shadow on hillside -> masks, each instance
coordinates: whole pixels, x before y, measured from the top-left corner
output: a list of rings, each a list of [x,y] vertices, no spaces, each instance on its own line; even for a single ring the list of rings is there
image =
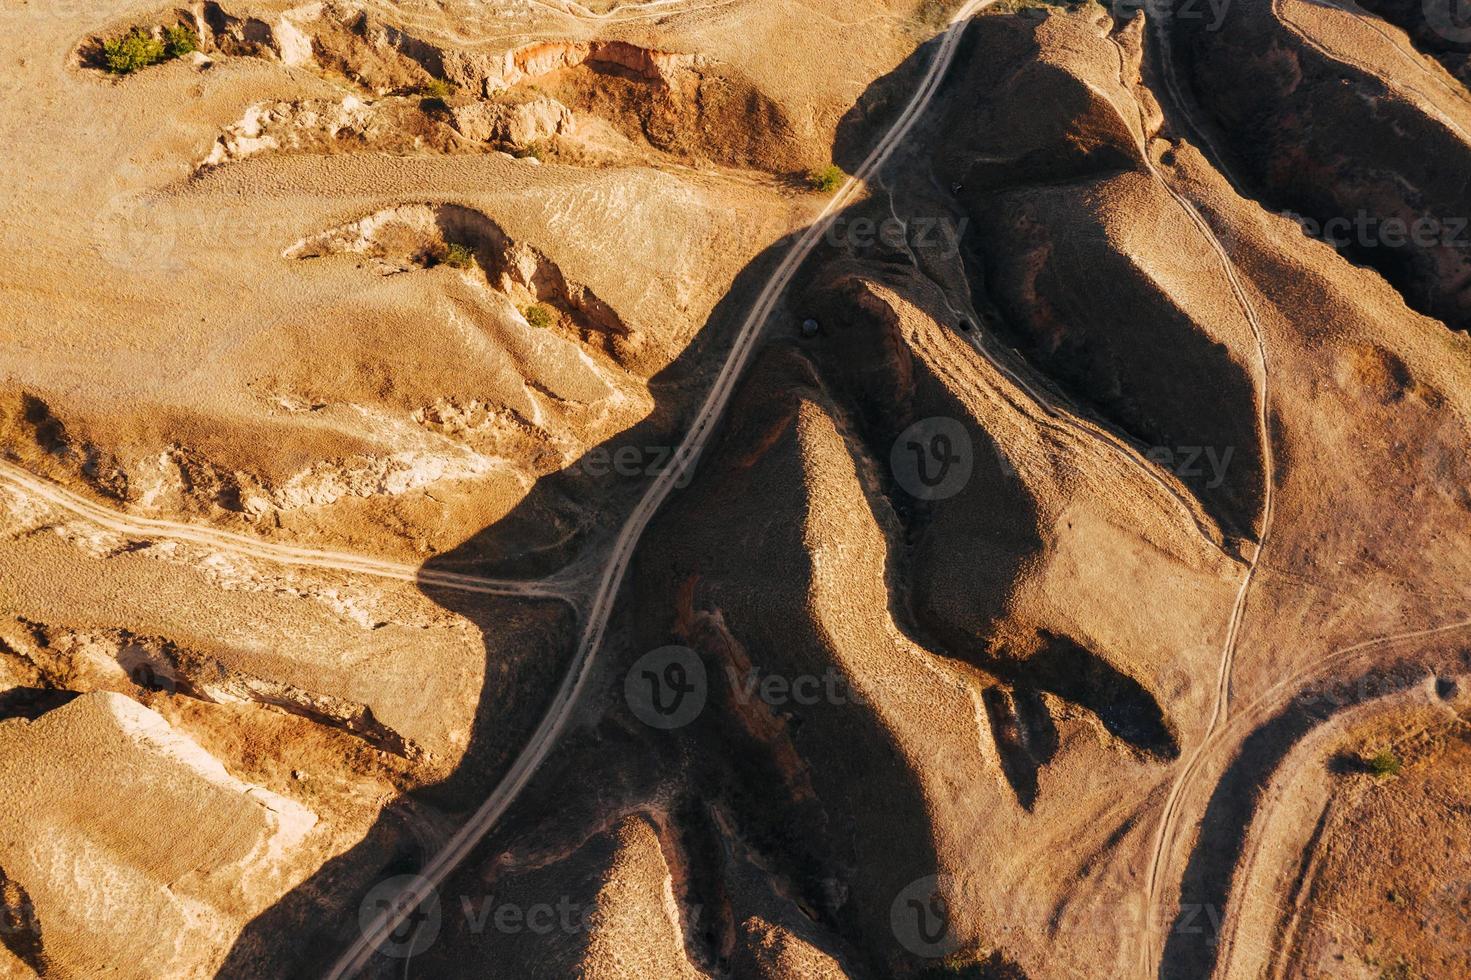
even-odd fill
[[[617,782],[620,763],[633,767],[651,758],[671,767],[683,765],[687,847],[712,855],[688,887],[692,902],[720,904],[719,856],[731,844],[711,821],[702,796],[730,811],[746,844],[773,859],[786,877],[798,882],[815,923],[832,930],[878,973],[895,946],[886,926],[889,907],[831,912],[842,904],[819,894],[826,879],[856,862],[875,860],[885,867],[879,891],[934,873],[936,860],[920,791],[903,766],[886,766],[882,776],[855,759],[851,777],[887,808],[887,836],[880,840],[839,835],[855,849],[848,854],[821,853],[826,841],[800,837],[826,831],[823,820],[848,820],[832,806],[775,807],[767,780],[777,778],[775,762],[750,740],[742,741],[723,710],[681,732],[657,732],[631,721],[621,692],[628,661],[654,646],[673,642],[673,596],[644,584],[667,573],[636,556],[627,577],[582,709],[599,716],[595,725],[572,726],[504,819],[464,864],[476,868],[511,839],[570,809],[593,813],[605,787]],[[563,610],[547,616],[526,615],[529,604],[452,592],[420,583],[425,596],[480,626],[486,638],[486,675],[464,756],[450,776],[389,803],[363,841],[327,863],[242,930],[217,976],[227,978],[322,975],[358,935],[358,906],[373,886],[390,877],[418,872],[431,855],[414,835],[417,814],[428,808],[453,813],[457,824],[489,793],[533,731],[567,666],[581,624]],[[681,439],[736,331],[793,238],[767,248],[741,271],[689,348],[649,382],[656,406],[646,420],[588,452],[604,460],[631,446],[647,461]],[[575,505],[594,505],[607,514],[627,514],[649,480],[649,476],[590,478],[578,462],[541,479],[513,512],[452,551],[426,562],[425,570],[494,569],[496,574],[545,574],[547,554],[521,559],[529,528]],[[687,510],[683,500],[711,485],[730,435],[721,431],[690,486],[677,491],[648,529],[645,542],[681,539],[692,528],[710,539],[710,554],[740,554],[760,528],[736,537],[720,518]],[[871,89],[841,125],[833,157],[852,167],[899,107],[887,93],[908,88],[933,53],[932,40]],[[497,709],[496,683],[507,647],[524,661],[528,645],[555,660],[555,671],[534,689],[540,701],[519,706],[514,725]],[[892,758],[898,754],[882,724],[865,707],[842,717],[839,729],[863,747],[860,754]],[[438,949],[436,975],[482,975],[471,952]],[[745,379],[733,400],[734,411],[759,411],[770,396]],[[560,560],[607,542],[604,535],[580,535]],[[767,325],[768,336],[789,328],[779,307]],[[460,903],[446,893],[441,902],[444,918],[460,915]],[[507,621],[524,630],[518,641],[507,642]],[[602,756],[609,768],[590,769],[583,762]],[[692,940],[718,946],[714,934]],[[798,290],[810,263],[793,283]],[[492,942],[489,930],[476,943]]]
[[[1293,748],[1334,714],[1424,682],[1426,667],[1408,662],[1376,669],[1335,685],[1332,696],[1298,698],[1256,730],[1242,744],[1239,752],[1214,788],[1181,882],[1178,911],[1168,934],[1158,976],[1163,980],[1193,980],[1214,975],[1219,952],[1219,928],[1234,890],[1251,886],[1235,880],[1248,834],[1263,791]],[[1337,768],[1336,760],[1328,760],[1330,771]]]

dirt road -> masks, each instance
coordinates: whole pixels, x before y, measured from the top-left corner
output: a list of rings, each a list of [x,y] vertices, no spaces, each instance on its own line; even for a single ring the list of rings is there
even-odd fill
[[[996,0],[969,0],[952,18],[929,67],[904,110],[847,183],[840,188],[788,252],[755,301],[710,392],[675,455],[674,462],[655,479],[620,531],[592,602],[571,667],[539,727],[496,789],[388,909],[375,918],[329,972],[331,980],[357,975],[378,946],[457,868],[512,804],[554,746],[588,680],[618,592],[635,549],[647,524],[703,452],[773,309],[803,261],[813,251],[840,210],[861,193],[865,182],[888,160],[929,105],[955,55],[968,18]]]

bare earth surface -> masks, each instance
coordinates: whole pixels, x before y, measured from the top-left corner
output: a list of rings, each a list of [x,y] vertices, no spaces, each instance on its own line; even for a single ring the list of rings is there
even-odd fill
[[[0,975],[20,977],[1459,978],[1471,969],[1471,127],[1471,37],[1434,4],[1273,0],[1252,3],[834,0],[383,0],[0,3],[0,916]]]

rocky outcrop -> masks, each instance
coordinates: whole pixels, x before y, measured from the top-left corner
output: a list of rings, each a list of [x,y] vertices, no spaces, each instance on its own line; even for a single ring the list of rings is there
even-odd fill
[[[25,391],[9,391],[0,396],[0,435],[12,452],[17,452],[37,472],[49,477],[79,480],[99,494],[117,500],[128,500],[131,494],[126,470],[116,455],[93,439],[87,432],[68,426],[42,397]]]
[[[433,264],[436,247],[449,243],[463,246],[473,254],[489,283],[510,298],[546,304],[565,312],[584,335],[598,335],[605,341],[627,339],[630,331],[615,310],[584,285],[568,281],[557,264],[533,246],[510,238],[497,224],[481,212],[455,205],[407,204],[377,212],[297,242],[285,251],[285,257],[302,259],[334,254],[357,254],[383,259],[385,271],[398,271],[416,264]]]
[[[251,105],[239,120],[220,135],[210,153],[201,163],[201,167],[213,167],[254,155],[263,151],[320,149],[330,142],[350,137],[366,142],[382,127],[376,126],[373,108],[357,97],[349,94],[340,101],[314,100],[264,102]]]
[[[700,56],[659,51],[620,41],[595,41],[591,42],[545,42],[529,45],[506,52],[495,73],[483,79],[487,94],[560,70],[585,65],[596,70],[621,73],[643,82],[668,87],[680,71],[697,67],[705,62]]]
[[[22,621],[7,640],[0,635],[0,666],[6,667],[6,674],[39,691],[57,691],[71,696],[99,691],[142,697],[144,692],[178,695],[212,703],[250,703],[268,706],[356,736],[379,749],[413,760],[422,755],[420,747],[376,719],[369,705],[263,677],[232,667],[216,657],[182,647],[163,637],[137,635],[125,629],[84,632]],[[69,697],[52,701],[66,703]]]
[[[195,24],[203,45],[222,54],[267,57],[275,55],[275,36],[269,24],[256,18],[235,16],[227,11],[218,3],[206,2],[195,13]]]
[[[27,963],[44,965],[47,976],[213,976],[216,958],[242,926],[270,904],[283,883],[300,878],[303,846],[319,818],[301,803],[234,775],[214,756],[155,712],[122,695],[100,692],[84,695],[34,721],[0,724],[0,862],[5,911],[16,931],[2,937],[6,945]],[[65,758],[64,766],[45,762]]]
[[[574,117],[568,108],[552,98],[540,96],[517,102],[481,101],[450,109],[453,128],[463,136],[471,141],[506,143],[522,147],[571,131]]]

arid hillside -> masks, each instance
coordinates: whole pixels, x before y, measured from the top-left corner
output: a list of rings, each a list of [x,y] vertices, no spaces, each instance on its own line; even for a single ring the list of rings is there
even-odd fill
[[[1471,35],[1436,3],[1267,2],[604,0],[356,0],[42,5],[6,0],[0,265],[0,975],[22,977],[495,977],[1446,978],[1469,972],[1471,569]]]

